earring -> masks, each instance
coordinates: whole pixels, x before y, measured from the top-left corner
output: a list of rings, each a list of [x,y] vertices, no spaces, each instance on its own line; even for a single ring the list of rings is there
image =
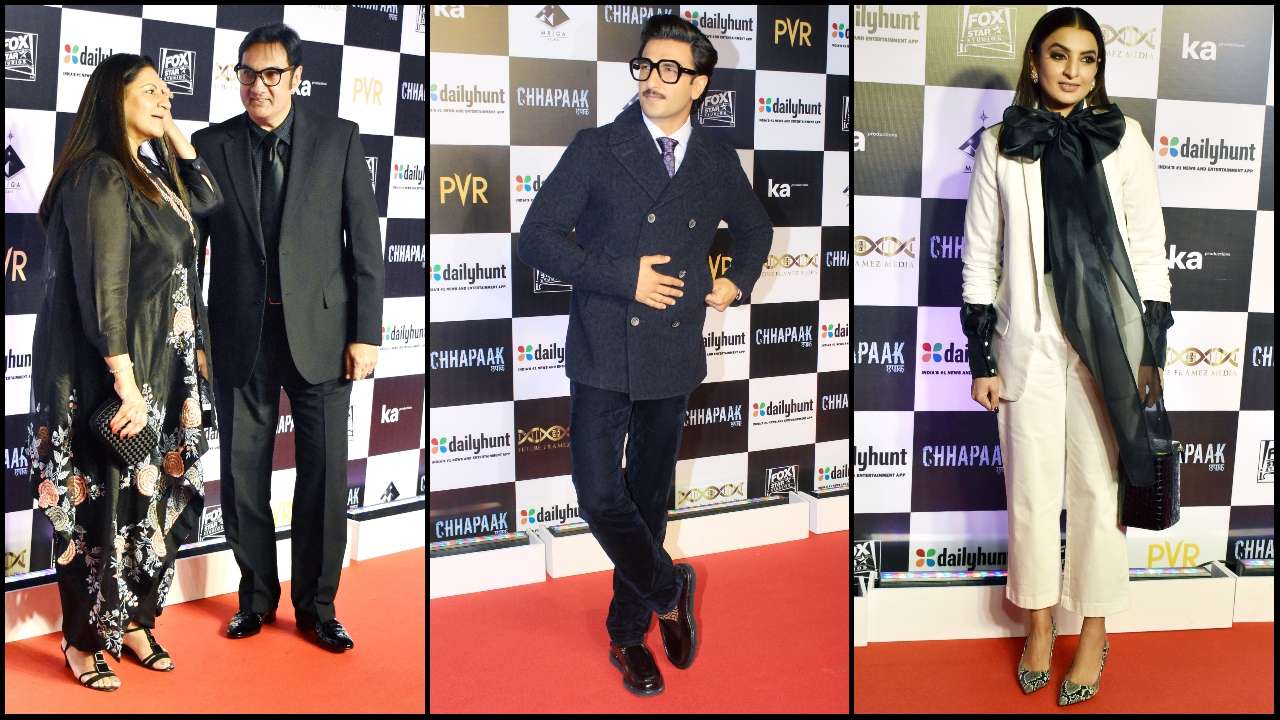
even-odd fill
[[[1032,68],[1031,74],[1031,78],[1033,82],[1038,82],[1038,76],[1035,70],[1033,69]]]

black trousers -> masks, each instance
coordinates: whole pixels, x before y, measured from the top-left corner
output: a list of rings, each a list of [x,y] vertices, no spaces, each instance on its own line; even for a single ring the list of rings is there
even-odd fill
[[[605,625],[612,643],[619,645],[639,644],[648,630],[652,612],[665,613],[674,607],[684,584],[663,546],[668,512],[674,487],[674,470],[689,396],[633,402],[627,394],[595,388],[571,381],[570,444],[573,482],[581,516],[614,565],[613,595]],[[628,433],[625,474],[621,466],[624,437]]]
[[[292,574],[291,599],[299,622],[327,621],[335,617],[334,605],[346,543],[347,475],[347,430],[352,381],[342,378],[314,385],[301,378],[289,352],[281,305],[266,305],[261,341],[251,376],[241,388],[219,388],[217,399],[220,424],[221,496],[225,533],[242,574],[239,590],[239,610],[265,612],[276,609],[281,595],[276,557],[273,517],[269,503],[272,462],[281,386],[288,395],[295,427],[296,475],[291,524]]]

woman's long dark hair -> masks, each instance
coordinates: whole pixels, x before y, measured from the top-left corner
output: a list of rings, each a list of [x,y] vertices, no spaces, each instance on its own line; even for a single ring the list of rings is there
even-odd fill
[[[1042,92],[1037,83],[1031,80],[1032,59],[1039,57],[1043,42],[1049,35],[1064,27],[1080,29],[1093,34],[1098,48],[1097,63],[1098,67],[1093,87],[1085,97],[1088,107],[1101,106],[1111,104],[1105,88],[1106,48],[1100,27],[1095,19],[1084,9],[1077,7],[1060,7],[1045,13],[1037,22],[1030,33],[1022,57],[1023,61],[1015,89],[1014,104],[1026,108],[1035,108],[1038,103],[1042,103]]]
[[[83,168],[83,161],[95,151],[100,151],[114,158],[122,165],[127,178],[135,190],[154,202],[163,202],[160,193],[133,160],[135,155],[127,137],[124,104],[125,89],[144,67],[156,68],[154,61],[148,56],[120,53],[111,56],[98,65],[89,78],[73,123],[48,185],[38,213],[40,224],[46,231],[61,181],[68,172]],[[178,173],[175,159],[176,153],[166,137],[148,141],[157,158],[164,163],[184,205],[191,207],[187,190]]]

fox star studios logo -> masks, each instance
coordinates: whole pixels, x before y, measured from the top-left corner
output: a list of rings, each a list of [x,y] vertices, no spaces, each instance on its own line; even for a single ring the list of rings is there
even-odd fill
[[[36,81],[38,34],[31,32],[24,32],[5,30],[5,41],[6,80],[15,80],[31,82]]]
[[[174,94],[193,95],[195,51],[169,48],[160,48],[160,75],[163,81],[167,84]]]

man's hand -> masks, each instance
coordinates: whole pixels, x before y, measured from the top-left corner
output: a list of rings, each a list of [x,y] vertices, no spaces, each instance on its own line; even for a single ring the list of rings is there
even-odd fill
[[[354,343],[347,344],[345,356],[346,378],[353,380],[365,379],[372,372],[377,361],[378,353],[378,346],[362,343]]]
[[[209,380],[209,376],[207,360],[205,353],[203,349],[196,349],[196,355],[199,373],[205,380]]]
[[[721,277],[716,279],[713,285],[712,291],[706,295],[704,299],[708,305],[714,308],[718,311],[723,312],[731,303],[735,301],[738,291],[737,287],[732,281],[725,277]]]
[[[683,280],[659,273],[651,268],[655,264],[664,264],[670,261],[669,256],[661,255],[640,256],[637,285],[634,297],[636,301],[657,309],[664,310],[675,303],[675,298],[683,297],[683,291],[678,289],[684,286]]]

